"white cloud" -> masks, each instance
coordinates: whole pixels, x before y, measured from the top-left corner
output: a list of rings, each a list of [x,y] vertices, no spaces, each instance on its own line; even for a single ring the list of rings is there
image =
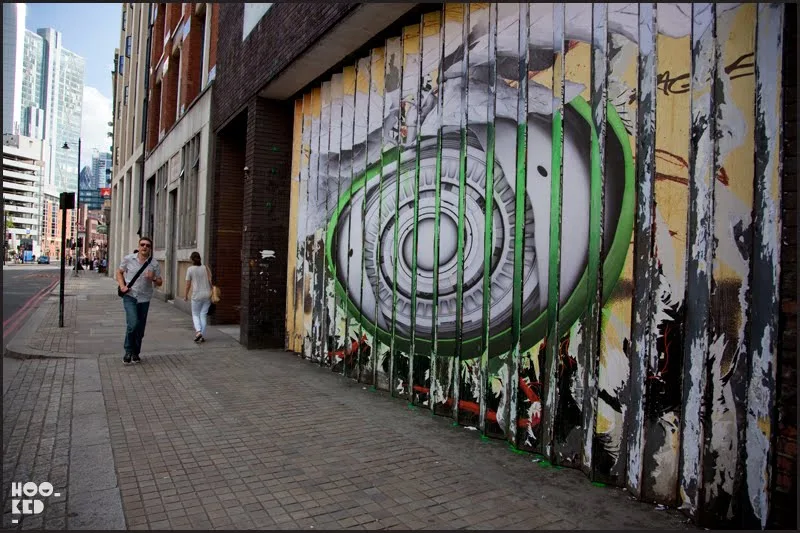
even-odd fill
[[[91,156],[95,148],[100,152],[108,151],[113,139],[107,135],[113,130],[108,124],[112,119],[112,101],[94,87],[86,86],[83,93],[81,131],[82,143],[81,166],[91,165]]]

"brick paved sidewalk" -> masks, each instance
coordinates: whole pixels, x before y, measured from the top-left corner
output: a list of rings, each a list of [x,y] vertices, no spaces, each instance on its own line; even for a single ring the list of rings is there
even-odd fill
[[[141,365],[122,366],[119,350],[109,345],[94,355],[85,352],[75,357],[29,359],[23,362],[4,396],[4,528],[217,529],[643,529],[689,528],[682,514],[633,501],[622,490],[593,486],[579,471],[551,468],[530,455],[513,453],[503,442],[483,440],[472,432],[316,366],[285,352],[244,350],[226,334],[212,327],[207,344],[182,348],[187,335],[191,344],[191,319],[164,302],[153,301]],[[45,499],[45,511],[11,525],[9,481],[51,481],[61,497]],[[87,288],[89,298],[77,300],[76,331],[86,332],[84,321],[112,315],[114,309],[90,310],[104,296]]]

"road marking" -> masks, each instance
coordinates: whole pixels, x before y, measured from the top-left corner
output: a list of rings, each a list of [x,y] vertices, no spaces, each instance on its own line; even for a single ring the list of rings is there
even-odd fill
[[[12,316],[3,322],[3,327],[4,337],[8,338],[15,333],[24,322],[30,312],[39,305],[44,298],[51,292],[54,287],[58,284],[59,280],[57,279],[48,286],[39,291],[33,296]]]

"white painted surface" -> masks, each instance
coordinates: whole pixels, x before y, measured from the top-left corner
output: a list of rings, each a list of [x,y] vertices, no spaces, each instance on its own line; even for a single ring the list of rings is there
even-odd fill
[[[243,24],[243,31],[242,40],[244,41],[253,29],[270,8],[274,4],[270,3],[244,3]]]

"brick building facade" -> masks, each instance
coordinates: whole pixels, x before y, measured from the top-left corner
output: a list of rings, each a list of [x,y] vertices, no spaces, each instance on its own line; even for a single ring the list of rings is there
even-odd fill
[[[227,29],[219,37],[218,71],[212,113],[216,142],[213,194],[215,201],[211,215],[210,262],[225,297],[217,308],[216,323],[240,324],[240,342],[251,348],[285,348],[285,303],[292,131],[294,106],[291,97],[412,11],[420,9],[414,4],[346,4],[276,3],[253,23],[244,24],[250,4],[225,4],[220,6],[220,26]]]

